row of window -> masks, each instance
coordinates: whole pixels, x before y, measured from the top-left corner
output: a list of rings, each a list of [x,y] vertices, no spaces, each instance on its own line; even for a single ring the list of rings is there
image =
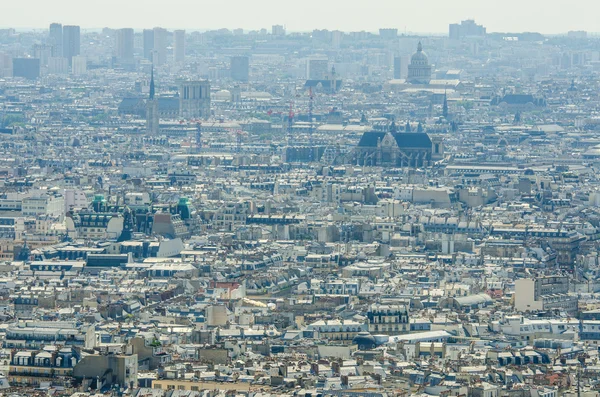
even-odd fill
[[[167,390],[186,390],[186,389],[185,385],[178,385],[177,387],[174,385],[167,385],[166,391]],[[199,387],[197,386],[190,386],[190,390],[193,391],[200,391]],[[162,385],[161,384],[157,384],[152,386],[154,387],[152,388],[161,389],[162,389]]]

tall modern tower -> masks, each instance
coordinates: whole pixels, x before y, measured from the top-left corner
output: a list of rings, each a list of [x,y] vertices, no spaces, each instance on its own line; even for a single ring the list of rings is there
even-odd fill
[[[67,58],[70,65],[72,62],[72,58],[75,56],[80,55],[80,26],[71,26],[65,25],[63,28],[63,57]]]
[[[62,57],[63,55],[62,44],[63,46],[63,28],[62,24],[58,23],[51,23],[49,30],[49,43],[52,47],[52,56],[57,57]]]
[[[230,70],[231,78],[235,81],[248,82],[249,78],[249,58],[246,56],[233,56],[230,60]]]
[[[149,97],[146,108],[146,126],[147,134],[155,136],[159,134],[159,118],[158,101],[155,97],[155,91],[154,74],[152,68],[151,77],[149,95]]]
[[[401,79],[402,77],[402,58],[399,56],[394,56],[393,61],[393,78],[396,79]]]
[[[129,63],[133,62],[134,54],[134,30],[130,28],[125,28],[117,30],[116,35],[116,55],[120,62]]]
[[[326,80],[328,76],[329,72],[329,62],[327,58],[312,58],[307,60],[307,79],[312,80]]]
[[[154,30],[150,29],[144,29],[143,32],[143,50],[144,58],[148,60],[152,60],[152,52],[154,48]]]
[[[154,27],[154,42],[152,56],[152,61],[154,64],[159,66],[162,65],[166,62],[167,54],[167,30],[159,27]]]
[[[185,58],[185,37],[186,33],[185,30],[174,30],[174,46],[173,53],[175,62],[183,62]]]

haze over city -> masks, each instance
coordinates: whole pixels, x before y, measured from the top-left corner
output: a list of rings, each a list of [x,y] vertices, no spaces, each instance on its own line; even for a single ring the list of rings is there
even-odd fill
[[[575,2],[511,0],[335,1],[23,0],[3,2],[0,12],[0,397],[600,397],[600,36],[595,34],[600,6],[592,1]]]
[[[274,0],[229,0],[212,2],[183,0],[105,0],[98,2],[75,0],[24,0],[13,2],[3,2],[0,26],[20,28],[41,28],[55,21],[79,25],[83,28],[94,28],[127,26],[139,29],[155,26],[196,30],[227,28],[258,29],[276,24],[284,24],[289,31],[309,31],[313,29],[334,29],[346,31],[362,30],[375,31],[381,27],[391,27],[412,32],[431,33],[443,33],[447,24],[453,21],[470,18],[484,24],[490,32],[515,32],[534,31],[547,34],[565,33],[570,30],[599,31],[597,17],[600,13],[600,2],[593,0],[583,0],[567,3],[563,0],[507,0],[503,1],[457,0],[452,1],[440,0],[404,1],[380,0],[366,1],[356,0],[307,0],[300,2],[289,2]]]

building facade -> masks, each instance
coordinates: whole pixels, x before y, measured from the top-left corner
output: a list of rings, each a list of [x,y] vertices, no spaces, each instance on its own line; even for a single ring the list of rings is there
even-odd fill
[[[70,65],[74,56],[80,55],[80,27],[71,25],[72,26],[63,26],[63,57],[67,59]]]
[[[206,80],[201,81],[190,81],[184,82],[180,85],[179,94],[179,116],[185,119],[206,118],[210,117],[210,82]]]
[[[134,55],[134,30],[130,28],[125,28],[117,30],[116,35],[116,55],[119,61],[123,63],[129,63],[133,61]]]
[[[175,62],[183,62],[185,59],[185,42],[186,30],[174,30],[174,40],[173,53]]]
[[[442,156],[443,147],[437,139],[432,140],[427,133],[403,133],[381,132],[365,132],[361,138],[355,150],[354,158],[352,159],[354,164],[376,166],[411,167],[423,167],[430,166],[433,160]]]
[[[384,304],[372,304],[367,312],[368,326],[368,331],[373,334],[382,334],[393,335],[403,333],[409,331],[409,319],[407,307],[404,305],[394,304],[390,305]]]
[[[235,56],[231,57],[230,64],[230,68],[231,78],[235,81],[244,82],[248,82],[249,78],[249,58],[246,56]]]

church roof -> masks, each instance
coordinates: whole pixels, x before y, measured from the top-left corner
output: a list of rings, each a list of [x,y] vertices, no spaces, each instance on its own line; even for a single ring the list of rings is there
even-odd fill
[[[525,105],[529,103],[538,106],[545,106],[545,100],[542,98],[537,98],[530,94],[508,94],[501,97],[496,97],[491,101],[491,105],[498,105],[503,102],[509,105]]]
[[[358,144],[359,147],[376,147],[379,140],[384,138],[382,137],[384,137],[386,133],[384,132],[365,132],[362,136]]]
[[[400,148],[431,148],[432,142],[427,133],[398,133],[394,135],[397,141]]]
[[[328,89],[332,88],[331,85],[331,80],[327,79],[325,80],[306,80],[304,87],[306,88],[310,87],[313,88],[317,87],[320,83],[324,89]],[[342,85],[342,80],[338,79],[336,79],[336,88],[338,88],[339,89]]]
[[[120,112],[127,112],[136,111],[140,109],[144,109],[144,103],[142,99],[138,97],[125,97],[127,98],[123,98],[121,102],[118,106],[119,113]]]
[[[399,148],[413,149],[426,148],[430,150],[432,143],[427,133],[406,133],[400,132],[393,135],[397,143]],[[378,142],[383,139],[386,134],[385,132],[365,132],[362,136],[358,144],[359,147],[376,147]]]
[[[179,109],[179,98],[171,97],[159,97],[158,100],[158,106],[161,111],[168,111],[166,110],[178,111]]]

